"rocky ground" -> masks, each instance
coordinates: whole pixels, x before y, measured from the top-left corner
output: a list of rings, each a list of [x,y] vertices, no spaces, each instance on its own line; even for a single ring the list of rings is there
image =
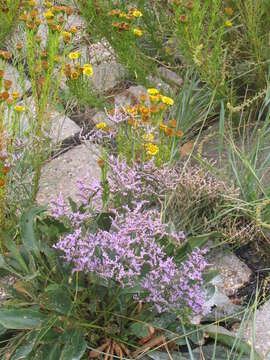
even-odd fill
[[[76,182],[87,174],[93,179],[100,179],[100,169],[97,165],[99,150],[94,144],[81,143],[78,136],[84,129],[85,123],[88,128],[101,121],[107,121],[105,112],[94,108],[86,110],[84,114],[73,113],[68,116],[55,110],[53,117],[52,128],[50,136],[54,145],[58,149],[53,158],[48,159],[42,169],[39,191],[37,197],[38,204],[46,205],[62,192],[65,199],[71,197],[76,200]],[[243,310],[238,294],[239,289],[249,282],[253,272],[249,267],[232,252],[222,253],[217,251],[209,260],[213,269],[215,269],[220,273],[211,281],[215,290],[213,297],[209,300],[213,310],[208,317],[214,320],[232,316],[236,319],[230,330],[235,334],[239,329],[239,318],[237,314]],[[115,105],[120,106],[136,102],[141,94],[147,90],[140,85],[122,86],[125,75],[125,69],[116,61],[112,49],[103,43],[82,46],[81,42],[77,39],[86,62],[92,62],[94,66],[93,86],[99,92],[111,92],[111,99]],[[270,350],[270,302],[266,302],[248,322],[247,330],[243,335],[249,342],[253,341],[252,335],[254,329],[256,336],[254,341],[256,350],[265,357]],[[178,88],[182,86],[182,79],[172,71],[161,67],[159,71],[160,78],[154,78],[155,86],[161,86],[169,91],[171,87]],[[10,64],[8,69],[9,78],[13,81],[14,89],[18,90],[18,70]],[[211,158],[216,156],[216,152],[209,144],[204,146],[205,155]],[[71,21],[73,26],[83,27],[82,20],[78,17],[74,16]],[[4,289],[0,287],[0,300],[4,300],[6,296]],[[29,93],[29,102],[31,102],[31,86],[29,81],[26,82]],[[219,359],[223,359],[224,350],[219,347],[220,355]],[[2,284],[8,279],[2,279]],[[73,45],[76,49],[77,42]],[[162,359],[162,354],[157,358]],[[41,35],[45,37],[46,33]]]

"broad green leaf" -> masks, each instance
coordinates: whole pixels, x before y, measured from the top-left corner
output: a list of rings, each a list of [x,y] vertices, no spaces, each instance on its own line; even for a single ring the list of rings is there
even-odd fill
[[[69,340],[64,347],[64,348],[59,359],[60,360],[80,360],[84,354],[86,350],[86,342],[84,336],[84,334],[79,330],[74,330],[73,334],[70,336]]]
[[[72,305],[72,303],[69,292],[66,289],[59,287],[59,284],[57,288],[49,287],[51,288],[47,289],[44,298],[45,301],[47,306],[58,312],[62,314],[67,314],[69,311]]]
[[[59,343],[54,341],[55,342],[50,342],[45,344],[41,346],[39,350],[35,352],[35,354],[32,360],[58,360],[60,359],[61,351],[61,347]]]
[[[33,252],[37,256],[39,252],[39,247],[38,242],[36,238],[35,231],[35,220],[36,216],[40,214],[43,210],[39,208],[32,207],[27,211],[23,213],[21,219],[20,224],[21,234],[22,240],[28,252]]]
[[[235,350],[238,352],[242,352],[243,354],[250,355],[251,353],[251,347],[247,342],[240,340],[242,339],[237,338],[237,336],[221,326],[209,325],[204,330],[204,332],[208,334],[211,338],[216,339],[218,343],[219,342],[224,344],[230,347],[234,346]],[[256,360],[263,360],[255,350],[253,350],[253,355],[254,353],[253,359]]]
[[[34,309],[0,309],[0,324],[6,328],[9,329],[33,329],[38,327],[41,325],[42,321],[46,319],[46,316],[39,312],[38,310]]]
[[[134,335],[139,338],[147,338],[145,337],[149,336],[149,328],[146,324],[142,323],[133,323],[129,328],[129,333],[132,335]]]
[[[5,334],[5,333],[7,330],[5,327],[0,324],[0,336],[4,334]]]
[[[8,267],[2,255],[0,255],[0,268],[7,270],[8,270]]]
[[[15,269],[23,272],[28,274],[29,272],[29,270],[25,261],[17,247],[14,241],[13,240],[11,241],[5,244],[5,245],[9,251],[8,257],[9,259],[8,264]]]
[[[35,344],[36,339],[38,334],[36,333],[38,332],[31,332],[27,338],[23,345],[18,348],[15,353],[12,357],[11,360],[16,360],[25,359],[32,351]]]

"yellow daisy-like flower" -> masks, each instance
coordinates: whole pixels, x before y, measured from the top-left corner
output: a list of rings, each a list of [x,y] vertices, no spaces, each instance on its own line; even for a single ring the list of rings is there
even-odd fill
[[[225,22],[225,26],[229,28],[232,27],[232,22],[228,20]]]
[[[151,95],[158,95],[159,93],[159,91],[155,88],[151,88],[147,89],[148,94]]]
[[[161,100],[164,104],[172,106],[173,104],[174,106],[174,100],[171,98],[166,96],[162,96],[161,99]]]
[[[150,133],[151,134],[146,133],[145,134],[144,133],[142,137],[143,139],[144,140],[149,142],[153,141],[154,137],[154,135]]]
[[[225,7],[224,11],[225,9],[225,14],[229,16],[232,16],[233,14],[233,9],[230,7]]]
[[[20,105],[16,105],[14,108],[15,111],[19,113],[24,112],[25,111],[25,107]]]
[[[93,74],[93,68],[91,64],[84,64],[83,67],[83,74],[87,76],[87,77],[91,77]]]
[[[44,5],[48,8],[52,7],[54,5],[49,1],[45,1]]]
[[[69,32],[65,31],[63,31],[62,34],[64,37],[71,37],[71,34]]]
[[[137,18],[142,17],[142,12],[141,12],[138,10],[134,10],[132,14],[133,16]]]
[[[158,102],[160,99],[159,95],[150,95],[149,97],[151,102]]]
[[[20,95],[19,92],[15,91],[13,92],[12,93],[12,97],[15,101]]]
[[[147,154],[151,156],[154,156],[158,153],[159,149],[157,145],[150,143],[145,145],[147,152]]]
[[[165,133],[167,131],[168,127],[168,126],[162,123],[160,124],[159,125],[160,130],[164,131]]]
[[[138,29],[139,28],[134,28],[133,31],[134,35],[139,36],[137,37],[141,37],[143,34],[142,30]]]
[[[101,122],[97,124],[96,123],[96,128],[99,129],[103,129],[107,127],[107,124],[105,122]]]
[[[46,16],[47,19],[52,18],[54,17],[54,13],[50,10],[49,10],[43,14],[45,18]]]
[[[70,52],[69,54],[69,58],[72,60],[78,59],[81,55],[82,54],[78,51],[74,52]]]
[[[69,30],[72,34],[76,34],[78,32],[78,28],[76,26],[72,26]]]

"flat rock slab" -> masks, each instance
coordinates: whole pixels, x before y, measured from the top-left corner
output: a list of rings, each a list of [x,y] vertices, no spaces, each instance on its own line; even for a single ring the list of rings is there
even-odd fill
[[[248,282],[252,272],[246,264],[240,260],[237,256],[232,253],[227,253],[214,251],[209,257],[208,261],[211,265],[211,268],[217,270],[220,275],[219,280],[215,284],[218,289],[228,297],[233,297],[236,293],[238,289]]]
[[[270,301],[268,301],[258,310],[256,312],[255,319],[250,319],[247,334],[247,340],[250,344],[254,343],[255,349],[261,355],[264,360],[270,360]],[[253,341],[253,332],[254,334],[254,342]]]
[[[105,61],[111,60],[115,60],[115,55],[113,50],[110,46],[108,42],[104,39],[97,43],[95,43],[87,47],[86,54],[88,59],[91,64],[98,64]]]
[[[67,116],[66,115],[62,115],[56,112],[55,111],[52,115],[52,125],[50,131],[50,137],[52,141],[54,144],[63,142],[65,140],[78,134],[81,130],[81,128],[73,121]]]
[[[115,96],[115,105],[118,106],[122,106],[129,105],[133,106],[136,104],[141,102],[140,99],[140,95],[146,95],[148,99],[145,103],[149,104],[149,97],[146,88],[140,85],[136,86],[132,86],[120,93]]]
[[[99,150],[94,144],[84,144],[75,147],[49,162],[42,167],[39,189],[36,200],[39,205],[46,205],[54,200],[58,198],[59,194],[62,193],[66,202],[69,196],[75,201],[81,201],[78,195],[77,182],[79,179],[83,179],[87,175],[89,175],[89,181],[99,180],[101,173],[100,168],[97,163]]]
[[[175,86],[180,87],[183,85],[183,79],[176,73],[171,70],[164,67],[159,67],[158,70],[159,75],[164,79],[164,81]]]
[[[53,144],[61,143],[65,140],[74,136],[80,132],[81,128],[65,114],[57,112],[58,111],[53,111],[50,116],[50,123],[48,126],[48,134],[46,134],[51,140]],[[29,129],[31,127],[31,123],[36,121],[35,118],[35,107],[33,97],[29,97],[24,104],[26,108],[26,112],[22,114],[20,121],[21,125],[22,137],[24,131]]]
[[[13,81],[12,82],[12,86],[10,90],[8,91],[11,93],[15,91],[19,92],[21,96],[24,88],[26,92],[27,91],[31,89],[31,84],[29,80],[25,78],[23,79],[24,83],[22,87],[22,85],[20,75],[16,67],[4,62],[0,60],[0,69],[4,69],[4,79]]]
[[[114,61],[105,62],[98,65],[93,65],[93,74],[92,81],[94,89],[99,93],[103,93],[107,91],[112,90],[124,77],[126,72],[125,71],[124,67],[120,64],[113,60]]]

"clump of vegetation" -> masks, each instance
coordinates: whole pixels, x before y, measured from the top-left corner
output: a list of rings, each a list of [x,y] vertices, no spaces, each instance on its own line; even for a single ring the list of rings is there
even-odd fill
[[[180,354],[187,350],[193,360],[193,346],[202,349],[206,338],[213,350],[211,358],[215,360],[217,343],[229,345],[228,358],[240,358],[247,354],[256,359],[261,359],[252,347],[221,326],[215,327],[210,321],[213,291],[211,280],[215,274],[205,256],[212,248],[226,244],[239,247],[243,244],[254,244],[259,248],[259,240],[269,241],[269,185],[267,181],[269,162],[268,146],[269,142],[268,33],[267,2],[206,0],[134,1],[80,0],[63,5],[50,2],[0,0],[0,239],[1,243],[0,278],[10,276],[12,280],[3,285],[7,294],[0,309],[0,359],[40,359],[137,358],[144,355],[159,356],[158,350]],[[77,44],[77,36],[80,31],[87,43],[100,41],[128,71],[128,81],[147,86],[129,102],[107,107],[102,120],[76,137],[76,142],[96,144],[100,178],[93,182],[87,177],[78,179],[78,199],[66,198],[61,194],[46,208],[36,204],[42,166],[52,153],[62,147],[51,139],[55,110],[75,99],[81,110],[85,107],[103,108],[108,94],[93,89],[94,61],[84,56],[83,44]],[[17,25],[19,20],[22,39],[8,45],[3,40]],[[184,75],[184,81],[167,85],[160,78],[162,71],[173,76]],[[205,154],[210,140],[217,140],[216,162]],[[86,19],[86,30],[73,25],[73,21],[78,15]],[[235,320],[218,318],[218,322],[229,329]],[[206,137],[203,130],[213,123],[219,124]],[[240,309],[237,315],[245,321],[247,311]],[[266,301],[266,278],[262,301]],[[254,307],[259,304],[258,294]]]

